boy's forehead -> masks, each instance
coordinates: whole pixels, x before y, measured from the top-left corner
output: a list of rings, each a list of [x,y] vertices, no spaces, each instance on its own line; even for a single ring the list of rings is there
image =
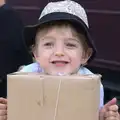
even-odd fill
[[[49,34],[53,32],[56,33],[60,33],[61,32],[63,34],[68,35],[66,34],[73,36],[73,37],[77,37],[81,34],[82,36],[82,33],[78,33],[78,31],[70,24],[57,24],[53,25],[47,25],[49,26],[46,25],[38,28],[37,30],[36,37],[44,36],[45,35]]]

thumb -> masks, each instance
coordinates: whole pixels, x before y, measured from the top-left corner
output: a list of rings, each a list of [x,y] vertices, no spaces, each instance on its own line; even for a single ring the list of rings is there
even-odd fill
[[[104,106],[106,109],[110,106],[113,105],[117,104],[117,100],[118,99],[114,98],[113,99],[106,103]]]
[[[104,120],[104,115],[107,110],[109,106],[114,105],[117,103],[117,100],[118,99],[114,98],[111,100],[103,106],[104,107],[100,109],[99,116],[99,120]]]

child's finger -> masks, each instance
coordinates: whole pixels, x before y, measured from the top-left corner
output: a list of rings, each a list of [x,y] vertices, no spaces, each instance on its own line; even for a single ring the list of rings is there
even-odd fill
[[[116,105],[111,105],[113,106],[109,106],[108,109],[110,111],[112,111],[117,112],[118,110],[118,106]]]
[[[7,104],[7,99],[3,98],[0,98],[0,103]]]
[[[111,116],[113,117],[106,118],[105,120],[120,120],[118,118]]]
[[[7,114],[7,110],[0,110],[0,116],[8,115]]]
[[[7,105],[5,104],[0,104],[0,109],[3,109],[1,110],[6,109],[7,109]]]
[[[0,120],[7,120],[7,115],[3,115],[5,116],[0,116]]]
[[[111,111],[108,111],[107,113],[106,111],[105,118],[111,117],[109,116],[117,117],[118,116],[118,112]]]
[[[117,103],[117,99],[115,98],[113,98],[113,99],[104,105],[104,106],[106,109],[110,106],[115,105]]]

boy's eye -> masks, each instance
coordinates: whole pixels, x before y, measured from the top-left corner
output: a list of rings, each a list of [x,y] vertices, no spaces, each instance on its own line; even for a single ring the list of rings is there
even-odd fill
[[[73,48],[77,47],[76,44],[71,43],[67,43],[66,46],[69,48]]]
[[[49,42],[47,43],[45,43],[44,46],[47,47],[52,47],[53,45],[53,43]]]

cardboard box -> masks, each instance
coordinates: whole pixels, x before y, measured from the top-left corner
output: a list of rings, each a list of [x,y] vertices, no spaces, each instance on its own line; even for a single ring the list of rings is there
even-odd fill
[[[8,120],[98,120],[100,93],[100,82],[101,76],[99,75],[94,75],[82,76],[78,75],[68,76],[52,76],[44,75],[29,73],[18,73],[9,75],[8,76]]]

